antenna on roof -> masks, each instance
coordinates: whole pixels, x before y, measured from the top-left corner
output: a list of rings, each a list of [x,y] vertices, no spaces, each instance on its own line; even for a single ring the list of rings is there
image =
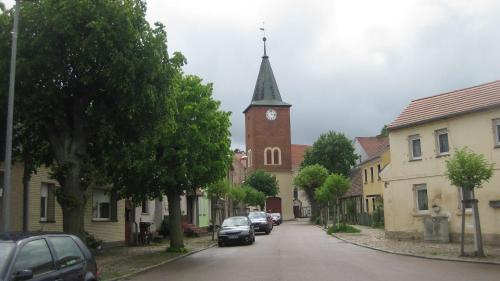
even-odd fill
[[[265,23],[263,20],[262,25],[262,26],[263,27],[259,28],[263,33],[263,37],[262,39],[264,43],[264,57],[267,57],[266,46],[266,41],[267,39],[265,33]]]

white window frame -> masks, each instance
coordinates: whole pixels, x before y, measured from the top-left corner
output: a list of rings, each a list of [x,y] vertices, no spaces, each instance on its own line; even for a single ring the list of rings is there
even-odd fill
[[[412,135],[408,137],[409,145],[410,156],[410,160],[421,160],[422,158],[422,140],[419,134],[416,135]],[[416,157],[415,157],[413,153],[414,153],[413,144],[415,140],[419,140],[420,146],[420,156]]]
[[[463,198],[462,187],[458,187],[458,198],[459,200],[458,205],[458,209],[461,210],[462,208],[462,202]],[[470,208],[465,208],[466,211],[471,211],[472,209],[472,203]],[[471,192],[471,199],[472,197],[472,190],[468,190]]]
[[[500,122],[500,118],[496,119],[493,119],[492,121],[494,142],[494,146],[496,147],[500,147],[500,137],[499,132]]]
[[[437,154],[438,156],[449,155],[450,153],[450,146],[448,130],[445,127],[444,129],[440,129],[435,131]],[[438,138],[442,135],[447,135],[448,147],[448,151],[444,152],[441,152],[441,145],[440,138]]]
[[[108,193],[107,195],[105,190],[98,189],[94,189],[92,190],[93,206],[93,218],[91,219],[98,221],[110,221],[111,219],[111,203],[110,196]],[[104,203],[108,203],[109,209],[108,213],[109,217],[102,217],[100,205]]]
[[[45,222],[47,221],[48,217],[48,185],[44,183],[43,182],[40,188],[40,205],[42,200],[44,201],[44,212],[45,216],[42,216],[42,214],[40,211],[40,221]],[[40,210],[41,212],[41,207],[43,206],[40,206]]]
[[[417,213],[428,212],[429,210],[429,195],[428,191],[427,184],[423,183],[419,184],[415,184],[413,187],[414,191],[415,205],[415,210]],[[427,198],[427,209],[419,209],[419,192],[417,192],[421,190],[426,190]]]

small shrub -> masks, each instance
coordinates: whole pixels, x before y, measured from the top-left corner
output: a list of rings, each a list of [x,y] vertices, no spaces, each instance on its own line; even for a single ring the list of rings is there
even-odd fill
[[[92,250],[96,251],[100,251],[102,250],[103,240],[97,239],[94,235],[87,232],[85,232],[84,235],[85,240],[85,244]]]
[[[318,216],[313,219],[312,220],[314,224],[319,225],[323,225],[323,221],[320,216]]]
[[[361,232],[360,230],[350,225],[344,224],[337,224],[337,225],[334,230],[333,226],[330,226],[327,231],[328,234],[330,235],[334,233],[357,233]]]
[[[384,226],[384,211],[383,202],[378,201],[380,202],[377,204],[375,209],[373,213],[373,218],[372,227],[377,228],[383,228]]]

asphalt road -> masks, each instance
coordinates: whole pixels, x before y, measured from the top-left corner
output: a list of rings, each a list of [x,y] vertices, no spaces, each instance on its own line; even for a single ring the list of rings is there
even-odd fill
[[[412,281],[461,281],[500,281],[500,265],[477,264],[458,262],[439,261],[388,254],[377,251],[355,246],[326,235],[323,231],[304,222],[286,222],[280,226],[276,226],[270,235],[260,235],[256,237],[256,243],[250,246],[232,246],[220,248],[215,247],[148,271],[129,279],[141,281],[161,280],[178,281],[223,281],[227,280],[244,281],[286,281],[305,280],[320,281],[324,280],[347,281],[389,281],[393,280]]]

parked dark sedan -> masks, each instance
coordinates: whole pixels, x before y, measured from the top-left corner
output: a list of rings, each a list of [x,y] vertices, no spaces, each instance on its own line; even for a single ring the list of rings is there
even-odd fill
[[[251,222],[247,217],[241,216],[232,217],[226,218],[221,226],[218,231],[218,243],[219,247],[223,246],[227,243],[233,243],[242,242],[248,244],[252,244],[255,240],[255,236],[254,229]]]
[[[269,235],[273,228],[273,224],[271,218],[264,212],[249,212],[248,217],[251,221],[254,227],[255,232],[264,232]]]
[[[95,281],[99,280],[100,275],[95,261],[90,251],[78,237],[71,235],[56,233],[13,233],[0,235],[0,280],[4,281],[31,280],[43,281],[47,280],[72,281]]]

